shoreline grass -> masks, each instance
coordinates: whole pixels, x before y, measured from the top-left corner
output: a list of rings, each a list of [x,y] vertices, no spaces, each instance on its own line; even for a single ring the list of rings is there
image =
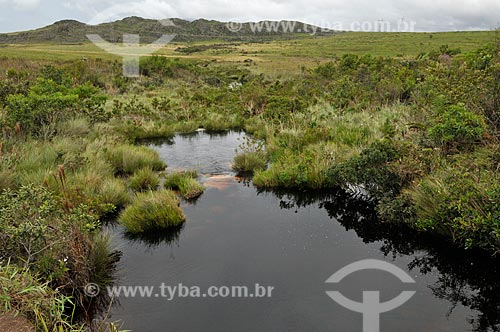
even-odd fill
[[[168,174],[165,179],[164,186],[165,188],[173,190],[178,190],[181,197],[187,200],[192,200],[196,199],[202,195],[205,190],[205,187],[199,183],[196,179],[198,175],[196,171],[182,171]]]
[[[120,215],[119,219],[120,223],[124,226],[127,232],[135,234],[159,231],[180,225],[185,222],[185,216],[179,206],[179,202],[172,191],[165,190],[152,191],[141,193],[137,193],[132,204],[127,207]]]

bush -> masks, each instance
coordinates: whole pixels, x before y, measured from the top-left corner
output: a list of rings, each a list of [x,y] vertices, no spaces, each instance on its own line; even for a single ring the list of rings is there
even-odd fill
[[[38,277],[54,286],[61,294],[72,296],[74,305],[83,312],[90,313],[91,307],[89,302],[103,301],[105,296],[89,300],[84,294],[83,289],[86,284],[100,280],[111,281],[114,271],[114,266],[118,257],[116,253],[112,253],[106,245],[99,241],[98,237],[94,232],[99,228],[100,224],[94,212],[86,206],[82,205],[76,206],[70,209],[64,207],[59,197],[54,195],[42,187],[34,185],[20,187],[17,191],[7,190],[0,194],[0,260],[4,262],[8,260],[13,264],[22,266]],[[91,259],[94,254],[106,258],[97,260]],[[109,285],[102,283],[98,286],[105,287]],[[100,267],[96,264],[106,264]]]
[[[140,66],[140,70],[142,75],[150,77],[160,78],[161,82],[164,78],[173,77],[181,70],[188,70],[192,67],[189,63],[178,61],[178,59],[171,59],[161,56],[152,56],[141,59]]]
[[[140,191],[153,190],[157,188],[159,184],[159,176],[150,168],[145,167],[139,170],[134,173],[129,179],[130,183],[129,185],[132,190],[136,191]]]
[[[12,95],[7,98],[7,111],[6,116],[7,124],[12,127],[19,123],[22,129],[28,132],[36,131],[43,126],[49,126],[61,120],[68,115],[74,115],[74,111],[79,97],[75,95],[65,95],[59,92],[49,95],[30,94],[29,96],[19,95]]]
[[[33,267],[34,271],[46,270],[43,261],[48,252],[44,249],[50,244],[52,247],[52,251],[62,250],[63,245],[60,241],[62,236],[58,231],[51,230],[53,226],[57,230],[63,221],[63,214],[58,205],[57,199],[52,194],[42,187],[31,185],[33,186],[24,186],[15,191],[11,190],[5,190],[0,196],[0,259],[11,259],[13,263],[23,264],[28,267]],[[50,275],[55,271],[42,271]]]
[[[428,130],[429,137],[433,140],[436,145],[442,146],[448,151],[452,149],[465,150],[470,149],[474,143],[481,141],[487,129],[484,119],[480,114],[473,113],[466,108],[464,104],[446,106],[439,110],[433,125]]]
[[[57,83],[50,79],[44,79],[40,78],[27,95],[19,94],[11,95],[6,98],[6,107],[7,111],[5,119],[7,124],[12,127],[19,123],[23,129],[29,132],[34,132],[38,134],[41,128],[52,126],[58,122],[79,115],[87,117],[90,121],[95,122],[109,119],[109,115],[104,111],[103,106],[107,97],[98,94],[98,89],[90,85],[84,85],[73,88],[67,83]]]
[[[106,156],[108,160],[112,165],[116,173],[121,174],[131,174],[140,169],[148,167],[156,171],[160,171],[165,169],[166,165],[160,158],[157,152],[148,148],[143,146],[119,145],[111,148],[107,151]]]
[[[167,189],[178,190],[180,194],[184,199],[189,200],[197,198],[205,191],[205,187],[198,182],[195,178],[197,177],[197,172],[193,171],[189,171],[185,172],[178,172],[167,175],[164,185]]]
[[[338,164],[331,168],[328,173],[330,183],[336,184],[341,186],[356,185],[362,185],[373,195],[379,198],[387,196],[393,197],[400,193],[402,184],[400,179],[391,163],[397,159],[402,154],[392,140],[381,140],[374,143],[362,151],[360,155]]]
[[[172,191],[165,190],[153,191],[142,193],[138,193],[135,197],[134,202],[123,211],[119,218],[120,223],[125,227],[128,232],[133,234],[158,231],[170,228],[182,224],[185,220],[185,216],[179,206],[179,202]]]

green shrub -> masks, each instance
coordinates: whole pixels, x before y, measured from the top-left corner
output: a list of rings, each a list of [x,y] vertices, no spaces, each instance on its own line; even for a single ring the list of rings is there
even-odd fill
[[[153,191],[135,194],[134,202],[123,211],[119,218],[120,223],[125,227],[128,232],[133,233],[139,233],[159,231],[182,224],[185,220],[185,216],[179,206],[179,202],[172,191],[165,190]]]
[[[235,156],[232,167],[236,172],[253,172],[257,170],[262,170],[266,168],[267,163],[265,155],[263,153],[255,152],[248,152],[246,153],[242,153]]]
[[[54,124],[68,116],[71,116],[75,114],[74,110],[78,101],[78,95],[65,95],[58,92],[50,95],[46,95],[30,94],[29,96],[19,95],[12,95],[7,98],[7,113],[6,120],[9,125],[13,126],[19,123],[22,129],[28,132],[37,130],[43,126],[49,126]]]
[[[329,181],[331,183],[343,186],[354,185],[362,185],[373,195],[379,198],[386,196],[394,197],[400,192],[402,183],[395,169],[390,163],[394,161],[402,154],[392,140],[381,140],[374,143],[362,151],[360,155],[338,164],[331,168],[328,173]]]
[[[160,56],[152,56],[141,59],[140,66],[141,74],[149,77],[158,78],[162,81],[166,78],[176,76],[180,72],[186,71],[191,69],[192,65],[185,61],[180,61],[177,59],[171,59],[166,57]]]
[[[146,167],[138,170],[130,177],[129,181],[129,185],[132,190],[136,191],[140,191],[153,190],[157,188],[160,182],[158,174],[151,169]]]
[[[23,186],[18,190],[6,190],[0,194],[0,259],[7,259],[11,258],[13,263],[19,263],[24,264],[29,267],[34,266],[35,270],[39,268],[44,269],[40,264],[42,257],[48,253],[44,249],[48,244],[52,244],[55,251],[61,248],[60,239],[61,234],[50,229],[49,226],[58,228],[62,222],[63,218],[63,213],[59,208],[57,199],[52,194],[42,187],[33,185],[31,186]]]
[[[473,144],[482,140],[487,128],[483,117],[479,114],[474,113],[468,110],[464,104],[459,104],[445,107],[439,110],[433,125],[428,130],[429,137],[433,140],[436,145],[442,146],[447,150],[453,149],[466,150],[471,148]]]
[[[6,105],[7,110],[5,119],[8,125],[13,126],[19,123],[22,129],[29,132],[40,133],[41,128],[53,126],[59,121],[71,118],[77,115],[85,116],[92,122],[107,120],[109,118],[103,108],[106,97],[98,94],[98,89],[90,85],[85,85],[73,87],[67,82],[56,82],[51,79],[40,78],[27,95],[19,94],[7,96]]]
[[[189,200],[194,199],[200,196],[204,191],[205,187],[199,183],[196,179],[197,175],[197,171],[189,171],[185,172],[177,172],[167,175],[164,185],[167,189],[178,190],[180,194],[184,199]]]
[[[151,168],[152,170],[159,171],[165,169],[166,165],[160,158],[157,152],[148,148],[143,146],[123,145],[119,145],[110,148],[106,154],[108,160],[118,174],[131,174],[140,169],[147,167]]]
[[[97,245],[103,257],[102,250],[107,249],[108,263],[106,267],[98,270],[106,270],[110,281],[114,270],[110,267],[117,261],[110,250],[97,242],[95,231],[99,228],[100,224],[95,213],[88,207],[81,204],[70,209],[61,203],[60,198],[54,195],[41,186],[21,186],[18,190],[7,190],[0,194],[0,260],[8,260],[12,263],[25,267],[42,279],[58,288],[61,294],[70,295],[75,299],[74,304],[82,310],[89,310],[89,299],[84,296],[83,287],[95,278],[102,280],[103,275],[99,276],[95,274],[98,269],[95,265],[96,261],[89,259],[95,251]],[[107,283],[99,286],[107,287]]]

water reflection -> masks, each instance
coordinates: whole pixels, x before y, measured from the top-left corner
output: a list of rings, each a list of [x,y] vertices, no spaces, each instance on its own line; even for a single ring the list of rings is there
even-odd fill
[[[213,132],[200,131],[189,135],[178,135],[172,140],[167,140],[164,145],[159,142],[152,142],[149,146],[155,149],[163,160],[173,169],[194,169],[203,174],[228,174],[232,173],[231,166],[235,152],[241,143],[241,139],[246,135],[244,133],[232,131],[211,133]]]
[[[329,217],[336,220],[347,230],[354,230],[359,237],[366,243],[382,242],[381,251],[386,255],[396,255],[415,256],[408,265],[409,270],[416,270],[423,275],[438,272],[438,281],[429,286],[435,297],[449,301],[451,305],[449,315],[457,305],[462,305],[478,312],[476,317],[468,319],[474,331],[500,331],[500,259],[492,257],[486,253],[477,251],[468,251],[452,247],[446,240],[419,234],[403,225],[385,224],[377,221],[373,202],[366,201],[361,195],[352,194],[342,190],[338,189],[327,192],[314,192],[310,193],[273,191],[280,200],[280,208],[285,209],[300,209],[316,203],[328,212]]]
[[[396,264],[413,272],[417,282],[418,294],[409,305],[384,320],[384,331],[483,331],[500,331],[500,283],[497,279],[500,261],[480,253],[455,249],[443,240],[424,236],[404,226],[377,222],[374,203],[366,200],[362,193],[354,194],[341,190],[317,191],[310,193],[282,191],[266,192],[255,189],[248,178],[234,178],[230,163],[244,134],[233,132],[213,135],[201,132],[190,136],[176,136],[174,140],[153,146],[171,169],[197,169],[207,189],[195,205],[182,203],[188,220],[184,228],[146,236],[123,235],[121,228],[117,228],[124,250],[124,277],[122,282],[126,285],[157,284],[163,281],[206,286],[220,283],[236,285],[264,280],[276,286],[280,293],[265,303],[224,299],[206,302],[193,299],[172,302],[149,299],[123,299],[122,306],[112,311],[127,322],[127,328],[137,331],[214,331],[227,330],[250,331],[325,331],[330,329],[342,331],[361,330],[358,314],[335,309],[330,299],[325,296],[323,282],[336,268],[363,258],[392,258]],[[384,295],[399,289],[390,280],[380,279],[375,282]],[[358,295],[359,285],[356,280],[345,285],[346,290]]]
[[[184,224],[176,227],[172,227],[167,230],[160,231],[148,233],[134,234],[128,233],[124,233],[124,237],[128,242],[132,244],[137,243],[141,244],[150,249],[154,249],[161,246],[168,246],[179,245],[179,238],[183,229],[184,229]]]

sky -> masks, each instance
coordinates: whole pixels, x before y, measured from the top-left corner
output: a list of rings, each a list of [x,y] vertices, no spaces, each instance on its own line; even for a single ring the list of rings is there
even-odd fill
[[[132,16],[159,19],[175,17],[191,20],[200,18],[239,22],[269,20],[295,20],[337,30],[374,31],[380,30],[381,22],[390,22],[393,26],[384,28],[396,31],[402,27],[402,31],[446,31],[469,30],[490,30],[500,27],[500,0],[282,0],[108,0],[0,0],[0,32],[22,31],[42,27],[64,19],[74,19],[85,23],[96,24]]]

